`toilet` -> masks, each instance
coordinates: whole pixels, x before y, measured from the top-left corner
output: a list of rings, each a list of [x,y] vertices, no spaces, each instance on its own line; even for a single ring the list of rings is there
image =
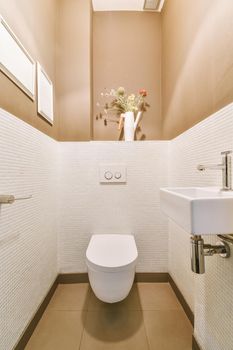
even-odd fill
[[[119,234],[96,234],[91,237],[86,253],[86,262],[88,270],[89,281],[93,291],[97,298],[103,301],[103,302],[112,303],[118,302],[126,298],[130,291],[133,284],[138,253],[134,237],[133,235]]]

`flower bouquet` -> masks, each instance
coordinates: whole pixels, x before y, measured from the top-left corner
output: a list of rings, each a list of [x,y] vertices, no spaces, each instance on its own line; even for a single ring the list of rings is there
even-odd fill
[[[122,87],[120,87],[116,90],[111,88],[110,92],[101,93],[101,96],[107,98],[107,99],[111,98],[113,100],[104,104],[104,115],[100,112],[96,117],[96,119],[104,119],[104,125],[107,126],[109,122],[112,122],[118,124],[118,129],[121,130],[124,128],[125,140],[133,141],[135,132],[138,127],[141,120],[145,111],[151,106],[146,102],[147,92],[145,89],[141,89],[137,95],[133,94],[127,95],[125,89]],[[97,103],[97,106],[100,107],[100,103]]]

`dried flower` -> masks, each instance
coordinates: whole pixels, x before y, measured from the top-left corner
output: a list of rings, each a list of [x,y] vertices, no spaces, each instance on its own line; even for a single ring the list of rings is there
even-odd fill
[[[112,89],[108,92],[105,88],[105,91],[101,93],[101,96],[105,98],[111,98],[112,100],[103,104],[103,108],[105,115],[104,121],[104,125],[107,126],[107,123],[111,121],[112,122],[119,123],[120,116],[126,112],[132,112],[136,113],[141,112],[145,112],[150,105],[144,100],[147,95],[147,91],[144,89],[139,90],[139,92],[136,96],[134,93],[127,95],[124,87],[120,87],[117,89]],[[102,119],[102,113],[99,113],[99,119]],[[97,107],[101,106],[97,102]],[[113,119],[114,116],[117,119]]]
[[[119,87],[117,90],[117,94],[121,96],[123,96],[125,94],[125,90],[124,87]]]
[[[141,89],[140,91],[139,89],[139,93],[142,97],[146,97],[147,95],[147,91],[145,89]]]

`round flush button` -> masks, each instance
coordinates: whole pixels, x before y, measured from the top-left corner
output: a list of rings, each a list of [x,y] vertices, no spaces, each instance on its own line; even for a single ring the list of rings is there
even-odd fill
[[[107,171],[106,173],[105,171],[104,177],[105,175],[105,179],[110,180],[112,179],[113,175],[111,172]]]
[[[120,179],[122,175],[121,174],[120,172],[116,172],[115,174],[115,178],[118,179]]]

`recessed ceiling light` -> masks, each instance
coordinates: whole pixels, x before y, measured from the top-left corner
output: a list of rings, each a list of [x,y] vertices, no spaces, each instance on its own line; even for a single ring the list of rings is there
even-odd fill
[[[164,1],[166,0],[145,0],[144,5],[144,10],[155,11],[159,11],[159,12],[161,11],[164,4]]]
[[[143,9],[144,4],[144,0],[92,0],[93,4],[94,11],[139,11]]]
[[[164,1],[165,0],[92,0],[93,6],[94,11],[144,11],[161,11]]]

